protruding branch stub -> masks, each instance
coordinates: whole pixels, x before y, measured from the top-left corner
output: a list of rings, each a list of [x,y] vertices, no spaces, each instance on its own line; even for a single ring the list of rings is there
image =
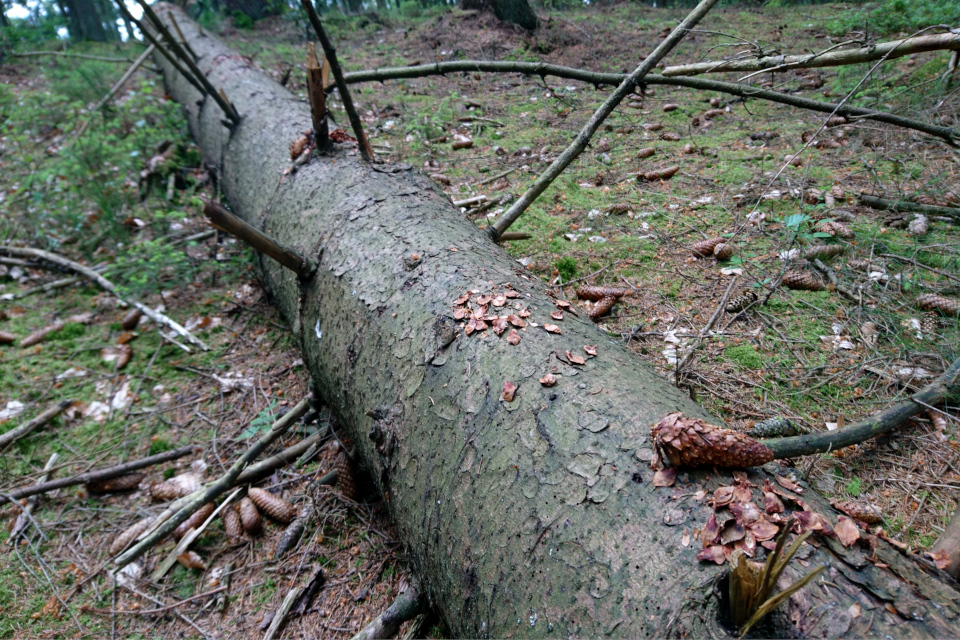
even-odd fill
[[[329,143],[325,86],[328,78],[330,65],[324,56],[322,67],[318,60],[314,43],[308,41],[306,59],[306,78],[311,110],[312,121],[316,146],[320,149],[325,148]]]

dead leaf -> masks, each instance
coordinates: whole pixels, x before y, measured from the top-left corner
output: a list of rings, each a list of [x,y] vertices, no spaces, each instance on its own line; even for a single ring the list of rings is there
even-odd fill
[[[510,314],[507,319],[514,327],[522,328],[526,326],[526,323],[520,318],[516,315]]]
[[[595,356],[597,355],[597,347],[594,345],[586,345],[582,347],[584,348],[583,349],[588,355]]]
[[[487,294],[482,295],[476,300],[477,304],[482,306],[490,303],[493,297]]]
[[[497,318],[492,324],[493,330],[498,336],[505,332],[509,327],[507,320],[504,318]]]
[[[177,559],[180,564],[189,569],[193,569],[206,570],[206,564],[200,556],[195,551],[188,551],[178,556]]]
[[[470,299],[471,294],[469,291],[462,294],[454,301],[454,305],[461,305],[465,303]]]
[[[518,387],[513,383],[509,381],[505,381],[503,387],[501,398],[507,402],[513,402],[515,394]]]
[[[950,566],[951,562],[948,554],[945,549],[940,549],[933,552],[927,552],[925,555],[932,559],[938,569],[943,570]]]
[[[768,514],[783,513],[785,509],[784,504],[776,494],[772,492],[764,492],[764,509]]]
[[[654,476],[653,481],[653,487],[670,487],[675,483],[676,477],[676,468],[672,467],[668,467],[657,471]]]
[[[562,300],[558,300],[554,302],[556,306],[562,309],[568,309],[568,311],[571,307],[571,305],[568,301]]]
[[[851,619],[855,619],[860,616],[861,612],[861,605],[855,602],[847,609],[849,616],[850,614]]]
[[[492,303],[495,307],[503,307],[506,303],[506,296],[502,294],[498,294],[493,298]]]
[[[517,345],[521,340],[519,333],[515,329],[511,329],[507,337],[508,342],[513,345]]]
[[[748,528],[756,540],[764,541],[773,539],[779,531],[779,527],[765,518],[749,525]]]
[[[556,377],[553,373],[548,373],[538,380],[545,387],[550,387],[556,384]]]
[[[562,334],[561,329],[557,325],[553,324],[545,324],[544,329],[548,332],[556,334]]]
[[[562,321],[564,316],[563,317],[563,312],[559,310],[555,310],[550,313],[550,317],[555,320],[560,321]]]
[[[520,309],[522,310],[519,310],[517,315],[518,315],[522,318],[526,318],[530,316],[531,314],[530,310],[524,309]]]
[[[731,485],[732,486],[722,486],[715,490],[713,497],[714,508],[716,508],[730,504],[733,500],[734,497],[735,487]]]
[[[700,536],[702,546],[706,548],[719,541],[720,528],[715,514],[711,514],[707,522],[701,531]]]
[[[848,517],[842,515],[838,517],[838,523],[834,530],[841,543],[846,547],[850,547],[859,539],[860,533],[856,524]]]
[[[788,490],[799,494],[803,494],[803,488],[798,485],[787,478],[776,475],[775,478],[778,484]]]
[[[714,562],[718,565],[722,565],[726,560],[723,546],[715,545],[702,550],[702,551],[697,554],[697,559],[700,561],[710,561]]]
[[[571,364],[584,365],[586,360],[581,356],[574,354],[571,351],[567,350],[564,353],[567,359]]]

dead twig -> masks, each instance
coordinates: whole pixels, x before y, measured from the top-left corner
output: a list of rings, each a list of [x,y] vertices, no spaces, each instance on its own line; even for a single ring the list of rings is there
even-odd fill
[[[194,601],[209,597],[220,593],[230,588],[226,585],[209,591],[189,597],[169,605],[153,609],[137,610],[102,609],[86,606],[81,606],[80,611],[86,613],[91,613],[104,616],[121,615],[152,615],[164,613]]]
[[[150,55],[156,49],[155,45],[150,44],[147,48],[128,69],[91,111],[94,115],[82,125],[77,134],[78,137],[82,136],[94,118],[96,113],[111,100],[116,93],[124,86],[127,81]]]
[[[679,379],[682,368],[688,364],[694,353],[703,339],[709,332],[722,314],[726,305],[728,299],[738,279],[736,275],[731,281],[726,290],[721,300],[708,322],[699,333],[695,342],[687,353],[678,363],[675,370],[675,374],[676,382],[679,383]]]
[[[73,400],[63,400],[51,406],[39,415],[26,423],[5,433],[0,436],[0,449],[1,449],[27,435],[36,429],[43,426],[55,418],[73,404]]]
[[[18,516],[7,540],[7,544],[11,546],[15,545],[21,533],[25,530],[31,519],[32,514],[39,502],[39,496],[32,496],[24,507],[22,512]],[[53,473],[53,468],[59,458],[59,453],[52,453],[44,467],[43,474],[38,481],[38,485],[47,481]]]

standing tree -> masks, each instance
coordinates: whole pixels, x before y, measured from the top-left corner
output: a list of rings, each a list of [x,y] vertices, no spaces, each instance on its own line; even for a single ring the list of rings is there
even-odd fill
[[[517,25],[529,31],[535,30],[538,25],[538,19],[527,0],[460,0],[460,8],[465,10],[492,11],[500,20]]]
[[[69,32],[72,39],[77,40],[89,40],[99,42],[107,42],[107,34],[93,0],[57,0],[62,14],[66,17]]]

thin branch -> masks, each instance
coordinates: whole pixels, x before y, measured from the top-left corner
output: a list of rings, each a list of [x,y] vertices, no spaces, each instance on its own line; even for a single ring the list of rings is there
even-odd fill
[[[16,500],[56,490],[62,488],[105,480],[126,474],[133,471],[181,458],[194,452],[195,447],[192,445],[160,453],[149,457],[95,471],[91,471],[66,478],[44,482],[12,491],[7,494],[0,496],[0,506],[12,500]]]
[[[426,609],[426,600],[415,583],[411,582],[407,589],[399,595],[392,604],[351,639],[354,640],[372,640],[393,638],[403,623],[414,618]]]
[[[358,113],[350,95],[345,79],[336,55],[336,51],[329,39],[317,14],[310,0],[300,0],[303,6],[323,48],[325,57],[329,63],[342,101],[349,120],[358,142],[358,146],[363,159],[368,162],[373,162],[374,154],[364,130]]]
[[[720,81],[703,78],[677,77],[670,78],[657,74],[650,74],[645,77],[643,84],[650,85],[675,86],[734,95],[744,99],[760,99],[823,113],[833,113],[851,119],[869,119],[919,131],[945,140],[953,146],[959,134],[953,129],[870,109],[828,103],[756,87],[748,84]],[[345,78],[348,83],[413,78],[458,72],[521,73],[529,75],[550,76],[586,82],[596,86],[607,85],[616,85],[623,81],[625,74],[603,73],[537,62],[488,61],[462,60],[410,67],[377,69],[346,74]]]
[[[957,394],[960,388],[960,359],[958,359],[936,380],[922,389],[910,398],[867,419],[837,430],[761,441],[766,446],[772,450],[776,458],[789,458],[826,452],[861,443],[892,431],[908,419],[925,411],[928,405],[934,405]]]
[[[83,135],[98,111],[110,101],[117,92],[124,86],[127,81],[136,71],[155,49],[155,45],[150,44],[147,48],[128,69],[91,111],[92,115],[81,127],[77,134],[78,137]]]
[[[27,435],[34,430],[46,424],[68,408],[73,402],[73,400],[64,400],[51,406],[43,412],[25,424],[10,430],[0,435],[0,449],[1,449]]]
[[[689,362],[692,358],[694,353],[708,333],[722,314],[725,308],[727,301],[737,282],[739,277],[735,276],[731,280],[721,300],[708,322],[699,333],[694,344],[683,358],[677,365],[675,370],[676,380],[679,381],[680,372]]]
[[[165,326],[204,351],[209,351],[210,347],[178,323],[164,315],[139,302],[131,300],[125,301],[119,295],[116,285],[94,270],[57,254],[39,249],[15,247],[7,245],[0,245],[0,251],[12,255],[35,257],[64,267],[82,275],[115,296],[122,302],[135,307],[152,320],[159,326]]]
[[[84,613],[92,613],[103,616],[122,615],[151,615],[164,613],[191,602],[221,593],[229,588],[228,586],[222,586],[217,588],[185,599],[163,607],[153,609],[139,610],[100,609],[84,605],[80,607],[80,611]]]
[[[128,58],[116,58],[56,51],[36,51],[34,52],[10,53],[10,57],[16,58],[27,57],[48,56],[48,55],[108,62],[121,63],[129,63],[132,61]]]
[[[960,220],[960,208],[956,207],[948,207],[915,203],[904,200],[892,200],[882,198],[868,194],[861,193],[859,199],[861,203],[876,209],[885,210],[904,211],[951,217]]]
[[[21,534],[32,520],[32,514],[39,503],[39,495],[29,498],[27,504],[23,507],[23,511],[19,514],[10,532],[7,542],[8,546],[15,546]],[[41,484],[49,480],[53,474],[53,470],[59,458],[59,453],[53,453],[48,460],[43,469],[43,474],[39,479],[37,484]]]
[[[919,262],[919,261],[895,254],[887,253],[882,253],[878,256],[889,258],[921,268],[937,274],[946,278],[960,283],[960,278],[957,277],[945,272]]]
[[[693,64],[671,66],[664,69],[662,73],[665,77],[698,75],[704,73],[768,71],[802,68],[813,68],[849,65],[878,60],[889,54],[888,60],[916,53],[940,50],[960,50],[960,34],[946,33],[910,38],[851,49],[831,52],[800,55],[782,55],[724,61],[710,61]]]
[[[574,140],[534,183],[488,230],[490,237],[494,240],[511,226],[566,168],[575,159],[581,154],[598,128],[629,93],[642,82],[644,78],[706,14],[718,0],[701,0],[697,7],[684,19],[628,77],[624,79],[584,126]]]

